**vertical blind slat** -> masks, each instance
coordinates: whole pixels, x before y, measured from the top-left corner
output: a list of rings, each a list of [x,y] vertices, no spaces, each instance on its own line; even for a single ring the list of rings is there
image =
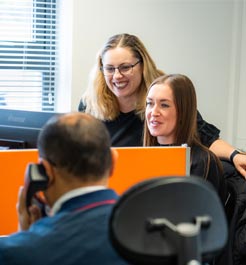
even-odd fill
[[[58,60],[57,53],[58,45],[57,41],[58,35],[58,12],[56,2],[57,0],[8,0],[4,1],[0,1],[0,108],[7,108],[50,111],[55,111],[56,76],[58,72]]]

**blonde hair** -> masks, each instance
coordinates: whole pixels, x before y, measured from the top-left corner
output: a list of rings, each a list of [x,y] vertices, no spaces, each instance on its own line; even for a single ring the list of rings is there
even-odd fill
[[[128,34],[124,33],[115,35],[109,38],[97,56],[96,63],[91,72],[88,85],[83,95],[81,100],[84,107],[84,111],[94,116],[99,119],[104,120],[113,120],[119,115],[120,111],[117,98],[111,91],[108,87],[105,80],[103,74],[100,69],[102,66],[102,59],[105,53],[109,50],[118,47],[128,48],[133,54],[137,59],[141,61],[143,71],[142,76],[142,81],[139,90],[138,102],[136,102],[136,113],[141,117],[139,118],[144,119],[145,103],[145,99],[148,87],[155,78],[164,74],[161,70],[157,69],[155,64],[145,47],[138,37]]]

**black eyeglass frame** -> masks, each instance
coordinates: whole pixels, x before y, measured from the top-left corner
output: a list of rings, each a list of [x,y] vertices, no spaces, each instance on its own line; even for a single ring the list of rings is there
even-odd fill
[[[129,67],[129,71],[130,69],[131,68],[131,69],[132,71],[134,67],[138,64],[142,62],[142,60],[137,61],[135,64],[121,64],[121,65],[117,67],[113,67],[111,68],[115,70],[114,71],[110,74],[105,74],[104,71],[104,66],[101,66],[100,69],[102,72],[104,76],[113,76],[115,73],[115,71],[117,68],[118,70],[121,75],[125,75],[127,73],[122,73],[120,69],[120,68],[124,67],[129,66],[130,68]]]

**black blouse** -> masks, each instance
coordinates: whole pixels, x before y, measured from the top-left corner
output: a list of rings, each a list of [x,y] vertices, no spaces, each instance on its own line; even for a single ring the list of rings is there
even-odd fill
[[[131,146],[141,146],[143,145],[142,141],[143,137],[143,121],[136,115],[134,111],[126,113],[120,113],[120,115],[113,121],[104,121],[105,124],[110,134],[111,138],[111,142],[112,146],[118,147]]]
[[[204,120],[201,115],[199,111],[197,111],[197,127],[201,142],[202,142],[202,144],[208,147],[216,140],[220,137],[220,130],[212,124],[209,123]]]
[[[112,146],[118,147],[123,146],[142,146],[143,132],[143,121],[136,115],[134,111],[127,113],[122,113],[113,121],[106,121],[104,122],[110,133],[112,142]],[[198,111],[197,118],[197,122],[198,130],[201,142],[206,146],[209,147],[213,142],[219,138],[220,130],[213,125],[206,122],[202,117]]]
[[[104,121],[105,124],[110,134],[111,138],[111,142],[112,146],[116,147],[133,146],[142,146],[143,132],[143,121],[137,116],[133,110],[132,112],[124,113],[121,112],[119,116],[115,120],[111,121]],[[197,114],[197,126],[201,141],[205,146],[209,147],[213,142],[219,138],[220,130],[213,125],[206,122],[198,111]],[[83,105],[82,100],[79,105],[78,110],[83,112],[85,109],[84,103]]]
[[[220,167],[219,165],[220,161],[218,161],[213,153],[210,152],[210,150],[208,154],[205,150],[198,146],[192,146],[191,151],[191,160],[190,175],[198,176],[199,177],[206,178],[214,187],[217,191],[222,202],[224,205],[226,198],[227,194],[227,190],[225,181],[223,173],[222,164]]]

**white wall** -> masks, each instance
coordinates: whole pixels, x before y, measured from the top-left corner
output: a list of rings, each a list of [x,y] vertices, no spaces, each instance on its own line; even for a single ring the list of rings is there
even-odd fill
[[[159,67],[167,73],[182,73],[188,75],[193,81],[197,89],[198,103],[198,108],[207,121],[214,124],[221,129],[221,137],[240,148],[246,149],[246,119],[244,114],[246,94],[246,47],[246,31],[245,27],[246,15],[246,4],[244,0],[125,0],[62,0],[73,2],[72,23],[72,56],[71,81],[71,95],[71,109],[76,110],[82,91],[86,86],[90,69],[94,63],[97,52],[110,35],[126,32],[138,35],[142,40]],[[70,69],[65,69],[67,74]]]
[[[236,146],[241,147],[242,147],[242,149],[246,150],[246,3],[244,0],[244,5],[242,10],[243,14],[242,27],[242,34],[240,55],[239,66],[239,81],[238,104],[238,108],[235,108],[236,116],[234,117],[237,117],[236,122],[235,138],[236,142]]]

